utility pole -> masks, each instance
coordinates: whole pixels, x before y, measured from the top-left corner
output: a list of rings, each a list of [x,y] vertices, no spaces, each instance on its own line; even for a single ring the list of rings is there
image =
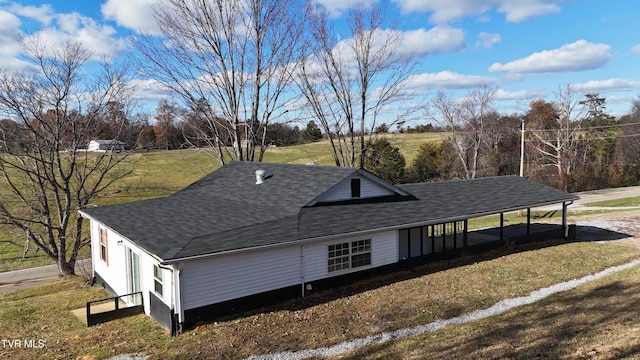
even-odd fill
[[[523,177],[524,173],[524,149],[525,127],[525,120],[523,117],[521,120],[521,129],[520,160],[520,169],[519,173],[520,177]],[[522,209],[518,211],[518,216],[523,216],[523,214]]]
[[[520,174],[519,172],[520,177],[523,177],[524,173],[524,149],[525,129],[525,118],[521,119],[521,139],[520,160]]]

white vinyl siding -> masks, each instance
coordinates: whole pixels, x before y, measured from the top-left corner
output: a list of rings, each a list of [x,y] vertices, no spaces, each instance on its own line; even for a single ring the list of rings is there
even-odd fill
[[[319,202],[332,202],[353,199],[351,187],[351,178],[348,178],[326,192],[316,199]],[[360,196],[357,198],[368,198],[386,196],[394,195],[394,192],[364,177],[354,177],[360,180]]]
[[[387,231],[368,235],[344,238],[312,244],[307,244],[303,246],[304,261],[304,278],[305,282],[310,282],[321,279],[342,274],[359,271],[364,269],[386,265],[394,263],[398,261],[398,243],[396,230]],[[371,263],[370,265],[330,272],[328,268],[328,249],[330,245],[349,243],[368,239],[371,239]]]
[[[155,292],[154,274],[153,265],[159,265],[158,261],[131,242],[105,227],[101,226],[98,222],[91,220],[91,232],[92,260],[94,272],[98,274],[113,290],[118,295],[124,295],[129,293],[129,277],[127,273],[127,257],[126,250],[130,249],[138,255],[140,274],[140,289],[143,295],[145,313],[150,315],[149,299],[148,292]],[[166,270],[160,269],[164,280],[163,289],[163,296],[159,296],[169,307],[171,297],[169,293],[170,284],[167,281],[169,274]],[[106,244],[109,262],[108,267],[105,262],[100,260],[101,255],[100,246],[100,228],[104,231],[108,240]]]
[[[183,262],[180,278],[182,309],[187,310],[300,284],[333,276],[397,262],[398,248],[397,231],[387,231],[363,236],[346,238],[310,244],[252,251]],[[341,270],[334,274],[328,273],[328,245],[358,241],[371,239],[371,265]]]
[[[187,310],[208,305],[295,285],[300,284],[301,280],[300,263],[300,247],[295,245],[290,247],[247,252],[185,262],[181,274],[183,310]]]

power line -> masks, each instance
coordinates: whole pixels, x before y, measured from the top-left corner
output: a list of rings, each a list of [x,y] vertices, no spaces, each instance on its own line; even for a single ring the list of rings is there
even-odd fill
[[[584,141],[599,140],[616,139],[623,138],[640,137],[640,133],[637,134],[633,134],[619,135],[610,136],[588,137],[573,137],[572,136],[571,141]],[[559,140],[557,139],[549,139],[551,140],[543,139],[525,139],[525,142],[554,142]]]
[[[570,131],[584,131],[597,129],[616,128],[639,125],[640,127],[640,121],[635,123],[628,123],[611,125],[607,125],[587,127],[562,128],[552,129],[534,129],[528,128],[524,131],[531,132],[542,133],[547,132]]]

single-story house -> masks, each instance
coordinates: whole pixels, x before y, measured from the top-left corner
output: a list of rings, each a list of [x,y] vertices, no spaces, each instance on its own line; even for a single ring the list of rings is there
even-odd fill
[[[218,309],[231,301],[287,289],[303,295],[323,281],[401,262],[471,245],[472,237],[467,230],[467,220],[475,217],[562,203],[564,235],[568,234],[566,208],[577,196],[516,176],[491,177],[468,180],[393,185],[360,168],[264,163],[232,162],[168,197],[80,210],[81,215],[90,221],[94,281],[118,296],[142,291],[145,312],[171,331],[193,324],[202,314]]]
[[[121,151],[126,150],[126,143],[116,140],[91,140],[87,147],[87,151]]]

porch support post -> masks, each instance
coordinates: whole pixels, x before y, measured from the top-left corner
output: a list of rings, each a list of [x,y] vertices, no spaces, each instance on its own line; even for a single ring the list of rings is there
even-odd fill
[[[527,235],[531,234],[530,233],[531,217],[531,209],[529,208],[527,208]]]
[[[567,219],[567,208],[569,204],[565,202],[563,202],[562,215],[562,224],[564,231],[564,238],[567,239],[569,235],[569,229]]]
[[[504,221],[504,214],[502,211],[500,214],[500,240],[504,240],[504,233],[503,229]]]
[[[458,248],[457,247],[457,221],[454,221],[453,224],[453,239],[454,249]]]
[[[431,225],[431,234],[430,238],[431,242],[431,252],[432,254],[435,253],[435,225]]]
[[[463,239],[463,247],[467,247],[468,245],[468,219],[466,219],[464,220]]]

